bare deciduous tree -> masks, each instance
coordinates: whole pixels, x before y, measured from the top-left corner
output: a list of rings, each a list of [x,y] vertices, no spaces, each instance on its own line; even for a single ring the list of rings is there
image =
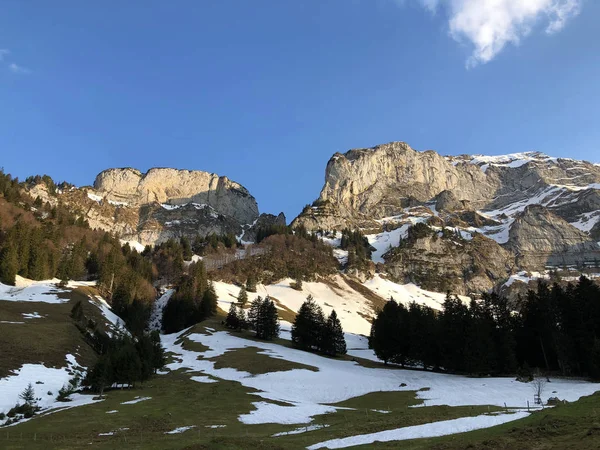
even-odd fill
[[[547,377],[537,376],[532,382],[532,386],[534,390],[534,400],[536,404],[543,404],[542,399],[542,395],[544,391],[545,387],[547,383]]]

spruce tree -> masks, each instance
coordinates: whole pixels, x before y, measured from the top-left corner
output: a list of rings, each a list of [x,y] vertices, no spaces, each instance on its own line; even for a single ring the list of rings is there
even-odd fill
[[[237,315],[239,323],[239,329],[244,330],[248,328],[248,322],[246,314],[243,308],[239,307],[237,309]]]
[[[236,330],[240,328],[240,321],[238,315],[238,311],[236,306],[232,301],[229,311],[225,320],[225,325],[229,328]]]
[[[218,298],[214,289],[214,287],[211,282],[208,288],[204,293],[200,304],[202,321],[203,320],[216,314],[218,306]]]
[[[150,333],[150,337],[152,344],[153,348],[152,361],[152,365],[155,375],[158,370],[163,368],[166,363],[165,349],[162,346],[159,331],[155,330]]]
[[[243,307],[245,306],[248,300],[248,295],[245,286],[242,286],[238,295],[237,299],[240,306]]]
[[[261,307],[263,311],[261,315],[263,322],[261,335],[257,336],[266,340],[272,340],[279,336],[280,329],[277,309],[273,301],[268,297],[262,302]]]
[[[400,327],[399,312],[399,305],[391,298],[385,305],[374,321],[373,326],[371,343],[376,355],[379,359],[383,360],[385,365],[389,362],[395,362],[397,356],[399,352],[400,344],[398,335],[398,331]]]
[[[345,339],[342,327],[335,310],[332,311],[325,324],[322,328],[323,330],[323,337],[321,343],[321,351],[332,356],[347,354],[345,353],[347,352]]]
[[[29,383],[27,387],[19,396],[27,405],[32,406],[34,405],[36,401],[35,396],[35,392],[31,383]]]
[[[4,248],[0,252],[0,282],[9,285],[15,285],[15,279],[18,272],[19,266],[17,251],[16,247],[12,242],[8,242]]]
[[[318,304],[313,299],[312,295],[309,295],[298,311],[291,331],[292,341],[298,346],[306,350],[319,350],[323,332],[322,331],[324,324],[324,319],[322,310]]]
[[[250,308],[248,312],[248,324],[251,329],[255,331],[257,336],[262,335],[262,317],[261,315],[263,311],[261,307],[263,302],[262,298],[259,296],[254,300],[252,302]]]

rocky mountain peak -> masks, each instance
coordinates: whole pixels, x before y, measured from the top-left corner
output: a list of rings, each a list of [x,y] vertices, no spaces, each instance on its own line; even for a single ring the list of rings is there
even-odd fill
[[[313,230],[341,230],[346,227],[363,229],[365,233],[383,232],[372,239],[380,239],[392,227],[406,227],[423,220],[453,228],[464,235],[480,234],[493,240],[511,253],[520,266],[537,269],[556,264],[579,264],[599,255],[596,241],[600,235],[600,166],[589,162],[549,156],[541,152],[528,152],[494,156],[473,155],[443,156],[431,150],[418,152],[404,142],[394,142],[370,148],[354,149],[347,152],[334,154],[327,164],[325,182],[319,198],[292,222]],[[566,252],[571,255],[562,259],[556,256]]]
[[[209,206],[218,213],[232,218],[243,224],[251,223],[259,217],[257,202],[243,186],[217,174],[200,171],[181,170],[168,168],[153,168],[143,175],[139,170],[128,168],[105,170],[98,175],[94,183],[94,188],[98,194],[110,201],[138,205],[154,203],[180,206],[191,203]]]

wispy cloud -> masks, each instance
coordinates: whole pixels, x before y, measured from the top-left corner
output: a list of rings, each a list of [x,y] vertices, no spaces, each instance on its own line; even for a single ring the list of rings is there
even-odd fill
[[[30,74],[32,71],[29,69],[11,62],[8,67],[10,68],[8,69],[14,73],[21,74]]]
[[[5,49],[0,49],[0,62],[2,62],[4,60],[5,56],[9,54],[10,52],[9,50]]]
[[[535,27],[541,24],[545,25],[546,33],[551,34],[559,32],[571,18],[577,16],[580,12],[583,0],[416,0],[424,7],[433,13],[442,11],[448,16],[449,31],[452,38],[459,42],[469,42],[473,47],[473,51],[467,62],[467,67],[471,67],[491,61],[495,57],[509,44],[519,45],[522,39],[529,35]]]

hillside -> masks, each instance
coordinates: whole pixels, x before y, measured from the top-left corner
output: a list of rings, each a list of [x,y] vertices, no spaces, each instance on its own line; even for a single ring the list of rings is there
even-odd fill
[[[64,403],[57,402],[58,391],[77,374],[85,374],[85,370],[96,362],[97,355],[71,317],[71,310],[77,302],[81,302],[85,315],[95,322],[95,328],[100,331],[111,333],[121,321],[112,312],[92,284],[72,282],[67,287],[58,287],[59,280],[36,282],[18,277],[17,286],[13,287],[0,284],[0,346],[2,350],[0,357],[0,413],[5,413],[19,402],[19,396],[29,383],[33,384],[37,396],[41,397],[40,406],[47,409],[65,407]],[[84,404],[92,401],[91,396],[76,395],[73,404]]]

